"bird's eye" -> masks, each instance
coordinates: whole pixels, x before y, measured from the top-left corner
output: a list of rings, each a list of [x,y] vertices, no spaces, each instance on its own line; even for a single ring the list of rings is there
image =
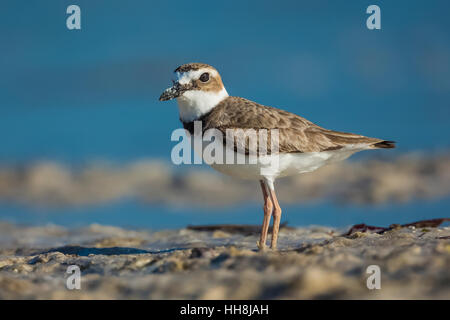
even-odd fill
[[[203,82],[205,82],[209,81],[209,73],[203,73],[200,77],[199,79]]]

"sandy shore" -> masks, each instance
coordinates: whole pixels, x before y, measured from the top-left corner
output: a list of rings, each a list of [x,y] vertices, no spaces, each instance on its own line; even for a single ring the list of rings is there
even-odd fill
[[[256,251],[257,236],[252,228],[228,229],[205,231],[185,229],[153,232],[145,230],[127,230],[119,228],[97,225],[76,229],[67,229],[55,226],[39,227],[25,227],[0,222],[0,299],[114,299],[118,298],[159,299],[281,299],[326,298],[361,299],[394,299],[401,298],[450,299],[450,227],[428,228],[409,227],[393,229],[382,234],[358,232],[343,237],[344,230],[321,227],[297,228],[285,228],[281,230],[278,253],[269,251],[262,253]],[[67,267],[75,264],[81,268],[81,290],[70,290],[66,289]],[[369,265],[379,265],[381,272],[381,290],[368,290],[366,283],[367,275],[366,270]]]
[[[48,161],[11,166],[0,163],[0,202],[23,205],[34,208],[61,209],[112,203],[126,199],[148,204],[165,205],[178,208],[186,205],[205,208],[214,209],[245,203],[261,204],[261,194],[258,184],[253,181],[238,180],[218,174],[212,170],[193,165],[182,168],[152,159],[148,159],[120,165],[113,165],[106,162],[96,162],[73,168],[62,163]],[[365,158],[358,161],[348,161],[326,166],[314,172],[285,178],[277,186],[279,199],[283,204],[316,203],[322,201],[328,201],[341,204],[363,204],[406,203],[420,199],[442,199],[450,196],[450,151],[433,154],[406,153],[386,158]]]

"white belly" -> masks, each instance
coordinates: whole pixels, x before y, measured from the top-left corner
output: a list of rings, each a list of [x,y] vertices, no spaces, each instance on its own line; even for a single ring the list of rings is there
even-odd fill
[[[211,164],[211,167],[220,172],[227,175],[239,178],[253,180],[260,180],[264,178],[274,180],[279,177],[291,176],[304,173],[311,172],[327,164],[343,160],[349,157],[354,153],[362,150],[365,148],[347,148],[345,149],[321,152],[301,153],[284,153],[273,156],[265,156],[271,159],[257,159],[266,161],[259,161],[255,164],[248,164],[248,156],[246,156],[246,164]]]
[[[222,160],[214,163],[207,163],[216,170],[226,175],[243,179],[252,180],[264,180],[274,181],[276,178],[295,175],[313,171],[327,164],[346,159],[354,153],[366,149],[368,145],[351,145],[341,149],[321,152],[299,153],[283,153],[275,155],[269,155],[253,158],[254,162],[251,163],[248,155],[241,155],[241,162],[235,161],[229,164],[226,163],[226,156],[227,148],[220,144],[223,156]],[[202,147],[201,155],[204,160],[204,147],[210,143],[204,143]],[[231,152],[236,160],[236,152],[232,151]],[[196,149],[197,153],[200,153],[200,150]]]

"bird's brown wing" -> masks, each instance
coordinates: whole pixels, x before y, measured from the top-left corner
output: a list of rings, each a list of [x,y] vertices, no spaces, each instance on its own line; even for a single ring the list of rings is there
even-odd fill
[[[263,129],[268,129],[268,150],[270,154],[270,139],[272,130],[277,128],[279,135],[279,152],[284,153],[293,153],[318,152],[339,149],[347,145],[354,144],[365,144],[372,145],[383,142],[383,140],[350,133],[339,132],[325,129],[295,114],[275,108],[261,105],[243,98],[235,97],[228,97],[213,109],[203,120],[203,126],[204,130],[212,128],[220,130],[224,137],[224,142],[227,142],[226,130],[232,130],[235,134],[235,136],[244,130],[253,129],[257,131]],[[239,144],[236,139],[233,144],[248,154],[249,146],[249,138]]]

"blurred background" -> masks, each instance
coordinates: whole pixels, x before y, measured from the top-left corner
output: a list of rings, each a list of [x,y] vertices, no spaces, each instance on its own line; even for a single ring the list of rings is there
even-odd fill
[[[206,166],[173,166],[169,155],[175,142],[170,141],[171,132],[180,126],[176,102],[160,103],[157,98],[171,82],[173,70],[179,65],[190,62],[205,62],[218,68],[229,93],[297,113],[324,127],[397,141],[398,149],[360,153],[342,165],[322,169],[314,173],[278,182],[280,197],[284,205],[283,220],[294,226],[311,225],[344,226],[361,222],[386,225],[447,216],[450,208],[450,29],[448,1],[222,1],[19,1],[5,0],[0,3],[0,220],[24,224],[78,226],[97,223],[126,227],[177,228],[192,224],[237,223],[258,224],[262,221],[261,198],[258,184],[239,182],[219,175]],[[66,8],[73,3],[81,7],[81,30],[68,30]],[[368,30],[366,8],[373,3],[381,7],[381,30]]]

